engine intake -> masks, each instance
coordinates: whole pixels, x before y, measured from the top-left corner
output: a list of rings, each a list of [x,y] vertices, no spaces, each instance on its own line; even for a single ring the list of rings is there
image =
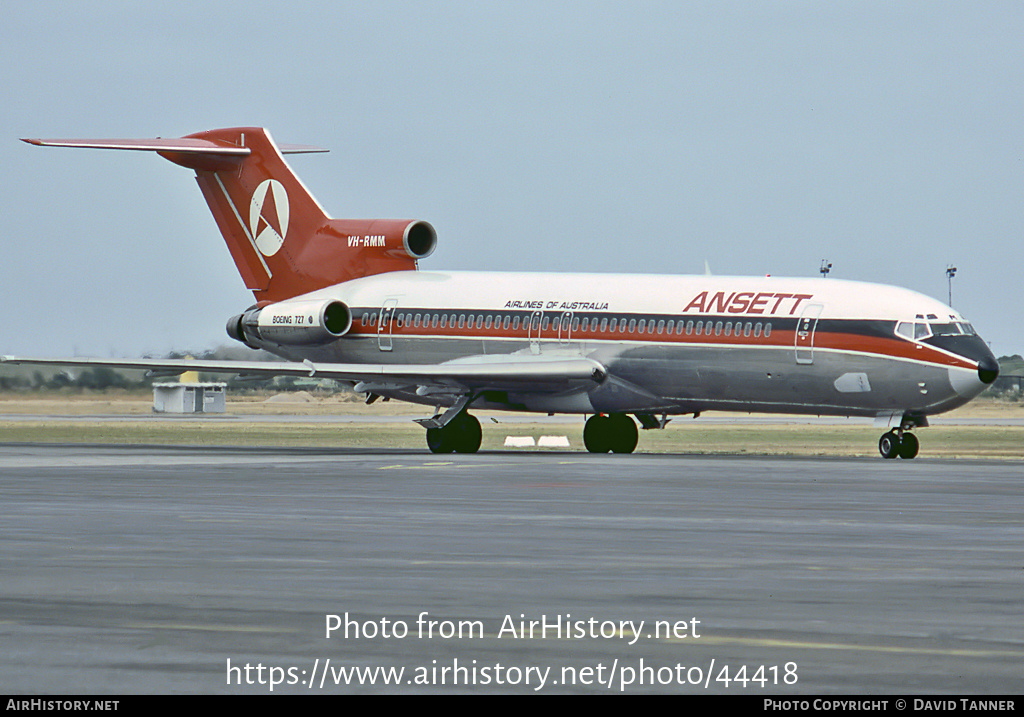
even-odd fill
[[[344,303],[337,300],[316,300],[294,301],[289,300],[250,310],[229,320],[227,326],[227,335],[254,348],[259,348],[259,342],[296,345],[322,344],[345,335],[352,328],[352,310]]]
[[[416,221],[409,224],[405,229],[403,235],[403,246],[408,255],[417,260],[429,256],[437,246],[437,238],[436,231],[432,225],[425,221]]]

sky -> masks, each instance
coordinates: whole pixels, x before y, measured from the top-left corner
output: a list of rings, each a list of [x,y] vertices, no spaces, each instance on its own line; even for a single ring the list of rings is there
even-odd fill
[[[289,163],[332,216],[427,219],[438,232],[438,247],[420,269],[700,274],[816,276],[823,258],[833,263],[831,277],[902,286],[946,300],[946,266],[955,265],[952,304],[970,319],[998,356],[1024,352],[1019,315],[1024,214],[1024,5],[1018,2],[425,2],[181,2],[162,5],[97,1],[12,3],[0,28],[0,157],[5,259],[0,265],[5,312],[0,354],[140,357],[228,344],[225,321],[252,304],[190,172],[147,153],[38,148],[17,141],[22,137],[174,137],[216,127],[264,125],[279,143],[317,144],[331,153],[292,157]]]

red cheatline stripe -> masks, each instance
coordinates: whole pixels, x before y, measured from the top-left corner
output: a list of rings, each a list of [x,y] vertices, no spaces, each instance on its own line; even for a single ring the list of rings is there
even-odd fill
[[[800,348],[810,350],[831,350],[872,354],[880,356],[918,361],[952,367],[975,368],[976,362],[949,354],[926,345],[913,343],[896,337],[888,338],[847,333],[817,332],[814,337],[814,345]],[[692,345],[711,344],[719,346],[732,345],[737,347],[764,346],[795,350],[796,346],[792,327],[784,330],[774,329],[770,337],[749,335],[688,335],[647,333],[574,331],[569,341],[618,341],[634,343],[667,343]],[[371,338],[386,335],[409,338],[433,336],[471,340],[499,339],[536,340],[547,342],[559,341],[558,333],[550,329],[539,337],[530,337],[522,326],[515,332],[499,328],[475,329],[475,322],[473,328],[392,326],[392,331],[378,333],[375,327],[354,327],[350,333]]]

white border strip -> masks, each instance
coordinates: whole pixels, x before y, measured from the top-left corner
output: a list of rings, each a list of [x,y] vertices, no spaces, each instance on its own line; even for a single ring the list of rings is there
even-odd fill
[[[231,208],[251,245],[255,254],[264,268],[269,280],[273,275],[262,254],[259,250],[247,226],[240,215],[235,205],[218,174],[215,173],[214,176],[228,203]]]

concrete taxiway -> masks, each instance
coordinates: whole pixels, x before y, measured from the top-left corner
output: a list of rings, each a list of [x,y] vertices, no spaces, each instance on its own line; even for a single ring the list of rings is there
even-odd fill
[[[685,456],[487,453],[440,457],[417,451],[0,446],[0,520],[4,526],[0,566],[0,690],[9,693],[252,693],[273,692],[645,692],[765,694],[1014,693],[1024,668],[1024,633],[1020,597],[1024,576],[1021,462]]]

